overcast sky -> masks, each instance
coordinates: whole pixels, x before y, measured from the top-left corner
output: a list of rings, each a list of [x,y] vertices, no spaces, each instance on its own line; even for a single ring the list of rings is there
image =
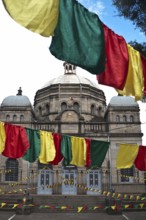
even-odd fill
[[[52,38],[46,38],[32,32],[24,28],[18,24],[10,17],[6,11],[3,6],[2,1],[0,1],[0,72],[1,76],[0,85],[0,104],[6,96],[12,95],[16,95],[19,87],[22,87],[23,95],[27,95],[32,103],[33,104],[34,97],[36,92],[40,88],[53,78],[58,76],[64,74],[63,62],[58,60],[50,54],[49,49],[48,49]],[[139,42],[145,42],[146,40],[145,36],[137,29],[134,26],[131,22],[117,16],[116,9],[112,5],[112,0],[77,0],[81,3],[91,11],[97,13],[102,21],[110,28],[116,33],[123,36],[127,42],[132,40],[136,40]],[[105,93],[107,100],[107,105],[112,96],[117,94],[114,89],[104,86],[98,85]],[[77,73],[86,77],[96,82],[96,77],[88,72],[81,69],[82,68],[77,68]],[[145,120],[142,113],[146,114],[145,107],[146,104],[141,104],[140,101],[140,106],[142,114],[142,119],[145,123]]]

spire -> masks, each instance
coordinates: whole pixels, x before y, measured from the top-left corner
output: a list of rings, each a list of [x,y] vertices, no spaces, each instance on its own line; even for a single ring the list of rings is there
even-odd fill
[[[63,73],[68,74],[76,74],[76,66],[66,62],[63,63],[65,64],[63,64],[65,72]]]
[[[17,94],[19,96],[23,95],[22,94],[22,90],[20,86]]]

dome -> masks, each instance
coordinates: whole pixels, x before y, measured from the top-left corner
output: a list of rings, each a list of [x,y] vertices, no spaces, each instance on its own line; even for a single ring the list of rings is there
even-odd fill
[[[63,75],[58,76],[58,77],[51,80],[45,84],[42,88],[48,87],[48,86],[56,84],[86,84],[90,86],[95,87],[98,89],[99,89],[98,84],[80,75],[77,75],[75,70],[75,66],[67,63],[64,63],[65,69],[65,74]]]
[[[86,84],[90,86],[95,87],[99,89],[98,85],[90,80],[81,76],[80,76],[76,74],[72,75],[74,74],[64,74],[66,75],[61,75],[58,77],[53,79],[45,84],[43,87],[44,88],[54,84]]]
[[[1,107],[30,107],[32,106],[30,101],[28,97],[23,95],[22,96],[22,92],[21,88],[19,88],[18,93],[16,96],[12,95],[13,96],[9,96],[4,99],[1,104]]]
[[[138,106],[138,104],[133,97],[127,96],[115,96],[111,98],[109,105],[112,106]]]

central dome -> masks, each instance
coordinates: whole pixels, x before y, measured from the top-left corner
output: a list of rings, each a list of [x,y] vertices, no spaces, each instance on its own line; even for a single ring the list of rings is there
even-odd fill
[[[75,68],[76,70],[75,66],[67,63],[64,63],[65,71],[64,75],[61,75],[56,78],[54,78],[45,84],[42,88],[48,87],[48,86],[56,84],[85,84],[96,88],[99,89],[98,84],[93,82],[90,80],[82,76],[76,74]]]

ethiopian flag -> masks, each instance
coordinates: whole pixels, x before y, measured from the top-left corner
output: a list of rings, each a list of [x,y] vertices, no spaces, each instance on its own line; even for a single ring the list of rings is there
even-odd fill
[[[104,32],[103,28],[102,23],[99,18],[95,13],[90,12],[83,6],[75,0],[3,0],[4,5],[10,16],[17,22],[28,29],[41,35],[47,37],[52,36],[52,42],[50,46],[50,51],[55,57],[59,59],[80,67],[88,71],[93,74],[99,74],[105,70],[105,51]]]
[[[32,31],[40,34],[47,37],[52,35],[56,26],[58,18],[59,8],[59,0],[3,0],[4,5],[10,16],[17,22],[28,29]]]

